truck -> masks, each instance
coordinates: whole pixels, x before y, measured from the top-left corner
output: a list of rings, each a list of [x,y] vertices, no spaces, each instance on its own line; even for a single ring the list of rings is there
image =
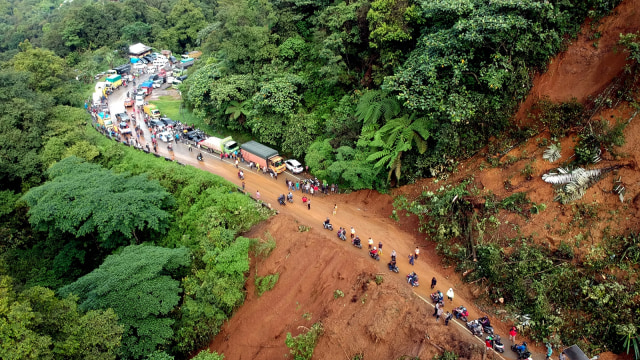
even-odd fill
[[[286,167],[284,163],[284,159],[280,157],[278,151],[268,147],[255,141],[250,141],[240,146],[242,156],[245,161],[249,161],[258,164],[263,168],[265,167],[277,173],[281,173],[285,171]]]
[[[225,138],[210,137],[206,139],[201,141],[199,144],[201,148],[213,152],[230,154],[240,149],[239,148],[238,143],[230,136]]]
[[[142,83],[140,87],[145,93],[147,95],[151,94],[153,86],[153,81],[146,81]]]
[[[155,105],[151,104],[147,105],[144,105],[143,108],[144,112],[152,118],[156,119],[160,118],[161,115],[160,112]]]
[[[106,82],[110,83],[113,89],[115,89],[119,88],[122,84],[122,76],[120,75],[114,74],[116,75],[110,75],[110,76],[106,78]]]

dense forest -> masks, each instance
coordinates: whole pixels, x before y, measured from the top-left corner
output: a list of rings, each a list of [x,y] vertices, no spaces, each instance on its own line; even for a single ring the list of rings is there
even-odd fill
[[[486,146],[489,138],[508,131],[527,137],[529,128],[515,128],[509,119],[530,89],[532,76],[573,37],[586,18],[596,19],[610,11],[620,0],[217,0],[146,0],[100,1],[0,0],[0,271],[0,357],[7,359],[160,359],[185,358],[206,345],[244,299],[244,284],[250,255],[265,254],[275,245],[238,236],[271,214],[219,177],[142,154],[97,135],[83,106],[92,90],[95,74],[127,62],[128,45],[139,42],[178,53],[198,49],[204,53],[180,88],[186,107],[207,126],[250,135],[293,156],[303,158],[314,175],[348,189],[382,189],[453,171],[456,164]],[[626,43],[636,64],[640,59],[637,38],[629,37]],[[498,283],[501,269],[489,269],[486,276]],[[219,355],[202,352],[196,360],[219,359]],[[612,349],[622,349],[605,338]],[[493,257],[498,250],[487,246]]]

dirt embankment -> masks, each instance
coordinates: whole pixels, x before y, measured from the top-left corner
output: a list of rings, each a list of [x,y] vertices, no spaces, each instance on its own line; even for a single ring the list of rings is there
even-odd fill
[[[438,287],[444,291],[452,286],[456,291],[455,301],[445,307],[449,312],[454,306],[467,305],[475,317],[483,313],[471,303],[484,289],[462,282],[452,268],[444,267],[435,253],[433,244],[417,232],[417,219],[401,217],[400,224],[390,221],[393,197],[369,191],[361,191],[352,194],[313,199],[312,209],[308,210],[298,203],[286,206],[281,214],[254,228],[247,237],[264,237],[267,231],[277,240],[277,247],[267,259],[254,259],[247,285],[247,300],[209,347],[225,354],[227,359],[280,359],[289,352],[284,343],[287,332],[297,335],[317,321],[322,321],[325,331],[316,348],[314,359],[350,359],[361,352],[368,359],[397,359],[404,355],[428,359],[445,349],[454,351],[464,358],[480,359],[482,345],[456,326],[445,327],[431,317],[433,309],[416,295],[427,296],[430,291],[427,285],[432,275],[438,278]],[[640,153],[640,119],[634,117],[625,130],[627,143],[618,150],[627,155],[619,160],[606,153],[598,167],[624,162],[627,166],[616,173],[628,190],[624,204],[612,192],[612,176],[591,187],[577,204],[589,204],[594,212],[576,217],[575,205],[561,205],[553,200],[553,188],[539,177],[555,166],[542,159],[543,147],[538,146],[542,138],[549,138],[548,133],[543,133],[505,154],[502,167],[490,167],[481,155],[464,162],[446,183],[453,183],[473,175],[476,188],[485,193],[491,192],[501,199],[517,192],[525,192],[533,202],[547,204],[546,211],[527,217],[505,212],[499,214],[500,226],[484,236],[496,241],[517,235],[530,236],[539,243],[553,248],[565,240],[577,245],[576,237],[583,234],[582,248],[598,241],[605,228],[614,233],[640,228],[640,175],[636,166]],[[516,121],[526,122],[530,107],[543,96],[555,101],[567,101],[574,98],[584,103],[598,94],[623,73],[626,55],[617,44],[620,33],[637,32],[640,28],[640,0],[626,0],[596,26],[585,24],[581,35],[549,64],[548,71],[535,77],[533,89],[516,115]],[[366,253],[336,239],[334,234],[317,228],[325,216],[330,216],[334,203],[339,204],[338,216],[332,218],[335,226],[354,226],[365,242],[369,236],[385,242],[383,260],[378,263],[368,257]],[[265,198],[275,199],[285,188],[283,184],[274,189],[271,181],[258,175],[248,175],[247,190],[253,193],[258,188]],[[596,114],[595,118],[629,120],[635,111],[625,102],[614,108],[607,108]],[[277,272],[281,276],[275,288],[258,298],[255,293],[254,278]],[[398,189],[393,194],[416,195],[427,189],[433,190],[444,184],[425,179],[416,184]],[[385,266],[391,249],[398,249],[400,274],[388,272]],[[412,291],[403,278],[412,269],[420,273],[422,286]],[[203,163],[202,168],[219,173],[237,183],[232,170]],[[574,137],[561,140],[563,160],[573,155]],[[420,261],[413,267],[407,264],[406,257],[416,246],[422,249]],[[509,324],[492,321],[504,339]],[[533,178],[529,181],[521,173],[527,164],[533,169]],[[298,232],[298,224],[310,225],[315,228],[309,232]],[[385,281],[379,286],[372,279],[381,274]],[[334,290],[341,290],[345,296],[334,300]],[[542,360],[541,348],[534,358]],[[616,357],[606,353],[608,359]]]

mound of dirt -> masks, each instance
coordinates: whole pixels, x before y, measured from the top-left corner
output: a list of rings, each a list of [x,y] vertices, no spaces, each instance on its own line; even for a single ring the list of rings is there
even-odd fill
[[[457,326],[444,327],[443,321],[436,323],[432,316],[433,308],[415,296],[403,275],[380,270],[380,263],[362,255],[363,250],[345,246],[342,242],[328,240],[322,229],[298,233],[298,222],[292,217],[281,214],[254,228],[246,237],[265,238],[270,234],[276,238],[278,247],[265,259],[253,259],[251,276],[247,283],[247,298],[245,303],[225,326],[211,345],[211,349],[225,354],[227,359],[277,359],[288,353],[284,341],[288,332],[294,336],[305,331],[318,321],[322,322],[324,329],[313,358],[326,359],[351,358],[357,354],[363,354],[365,359],[397,359],[404,355],[426,359],[446,349],[453,350],[469,359],[480,359],[482,347],[479,342],[471,343]],[[280,273],[279,280],[274,289],[257,298],[254,283],[255,276]],[[343,291],[344,297],[333,297],[336,290]],[[384,281],[378,286],[375,281],[377,275]]]

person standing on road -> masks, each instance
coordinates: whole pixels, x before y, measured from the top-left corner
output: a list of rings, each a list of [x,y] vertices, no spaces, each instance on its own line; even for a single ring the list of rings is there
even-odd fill
[[[238,162],[239,163],[237,159],[235,161],[235,167],[238,168],[239,168]]]
[[[452,288],[449,288],[449,289],[446,294],[447,294],[447,298],[451,301],[453,301],[454,296],[454,292]]]
[[[513,342],[514,344],[516,343],[516,339],[517,331],[515,325],[514,328],[513,326],[509,332],[509,340]]]
[[[334,204],[333,213],[334,217],[336,215],[337,211],[337,204]]]
[[[373,246],[373,241],[371,237],[370,237],[368,241],[368,246],[369,250],[371,250]]]
[[[192,148],[191,143],[188,143],[187,147],[188,147],[189,152],[192,152]]]
[[[354,239],[355,235],[355,231],[354,227],[351,227],[351,239]]]
[[[436,316],[436,322],[439,322],[439,320],[443,313],[443,311],[442,307],[440,307],[437,309]]]
[[[546,356],[546,360],[550,360],[553,352],[552,347],[550,343],[546,343],[547,352]]]
[[[257,190],[255,196],[257,201],[258,200],[259,202],[260,198],[260,192]]]
[[[382,255],[382,249],[383,245],[381,241],[379,241],[378,248],[379,255]]]
[[[415,250],[415,260],[418,260],[419,252],[420,252],[418,247],[416,247]]]
[[[307,202],[308,210],[310,210],[310,205],[311,199],[308,199]]]
[[[434,289],[436,285],[437,282],[436,277],[433,277],[431,283],[431,289]]]
[[[245,186],[246,186],[244,181],[242,181],[242,190],[245,191]]]
[[[409,262],[413,267],[414,263],[414,256],[415,255],[411,254],[409,256]]]
[[[567,359],[566,355],[564,351],[562,351],[559,355],[559,360],[567,360]]]

